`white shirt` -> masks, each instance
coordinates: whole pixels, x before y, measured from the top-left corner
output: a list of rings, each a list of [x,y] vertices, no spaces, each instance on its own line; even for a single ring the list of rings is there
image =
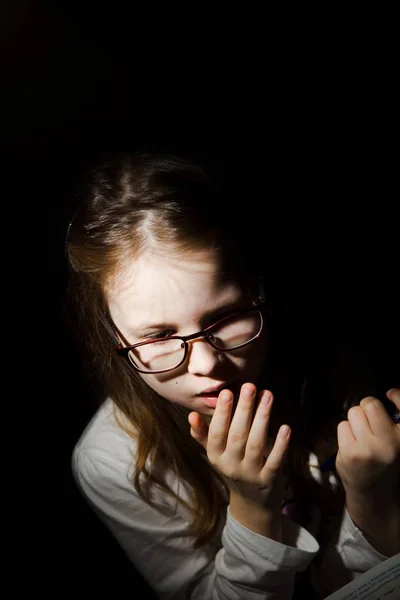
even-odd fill
[[[230,515],[229,508],[212,542],[193,551],[190,530],[190,513],[168,494],[156,487],[153,494],[158,508],[151,507],[138,495],[131,482],[136,446],[136,442],[115,423],[111,400],[107,400],[96,413],[74,448],[72,460],[72,470],[79,489],[102,521],[109,529],[132,562],[161,600],[288,600],[292,598],[295,573],[306,569],[312,561],[316,563],[314,581],[322,594],[326,595],[387,558],[373,549],[353,523],[346,511],[337,527],[336,537],[322,549],[314,536],[314,530],[322,528],[317,513],[314,523],[305,530],[287,517],[283,517],[283,543],[277,542],[251,531],[239,523]],[[185,486],[171,473],[166,476],[169,484],[180,497],[188,498]]]

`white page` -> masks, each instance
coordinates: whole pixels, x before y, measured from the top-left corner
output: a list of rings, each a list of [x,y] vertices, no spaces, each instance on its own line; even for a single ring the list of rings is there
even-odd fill
[[[358,576],[355,580],[325,598],[325,600],[400,600],[400,552],[362,575]]]

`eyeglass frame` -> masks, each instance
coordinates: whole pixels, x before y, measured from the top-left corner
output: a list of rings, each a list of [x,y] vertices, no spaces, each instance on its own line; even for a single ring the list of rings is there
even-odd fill
[[[222,352],[230,352],[246,346],[259,338],[263,330],[265,321],[262,311],[265,306],[263,302],[250,308],[240,310],[229,316],[225,317],[210,325],[204,329],[186,336],[170,336],[163,338],[149,340],[130,345],[117,328],[118,334],[124,343],[129,345],[124,346],[120,343],[114,347],[118,355],[126,359],[131,366],[138,372],[144,374],[158,374],[172,371],[180,367],[186,361],[189,350],[189,341],[202,337],[216,350]],[[160,370],[148,371],[138,368],[129,358],[129,352],[135,348],[163,341],[167,341],[173,339],[181,340],[184,346],[184,352],[182,360],[175,366]],[[242,314],[253,312],[258,312],[261,320],[259,332],[252,338],[243,344],[229,348],[221,348],[212,343],[206,334],[209,330],[214,328],[226,321]]]

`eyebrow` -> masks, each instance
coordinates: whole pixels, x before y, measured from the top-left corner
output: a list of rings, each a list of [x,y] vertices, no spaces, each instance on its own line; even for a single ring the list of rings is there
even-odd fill
[[[163,321],[165,322],[153,323],[141,323],[134,327],[127,327],[127,334],[135,335],[139,337],[151,331],[158,330],[162,330],[170,328],[176,328],[176,323]],[[234,311],[235,308],[239,310],[244,298],[242,296],[241,298],[223,303],[219,306],[217,306],[204,312],[202,316],[202,320],[206,320],[219,312],[229,312]]]

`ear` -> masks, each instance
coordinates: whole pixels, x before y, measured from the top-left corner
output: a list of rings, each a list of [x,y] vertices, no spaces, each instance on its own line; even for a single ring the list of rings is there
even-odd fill
[[[264,283],[264,278],[265,277],[261,276],[255,281],[254,280],[252,287],[254,296],[253,305],[256,306],[265,302],[266,300],[266,295]]]
[[[258,285],[259,285],[258,297],[257,300],[261,303],[265,302],[266,301],[266,297],[264,283],[264,277],[262,276],[260,276]]]

